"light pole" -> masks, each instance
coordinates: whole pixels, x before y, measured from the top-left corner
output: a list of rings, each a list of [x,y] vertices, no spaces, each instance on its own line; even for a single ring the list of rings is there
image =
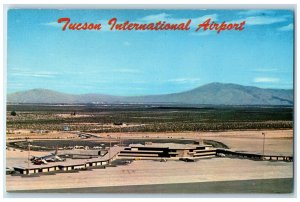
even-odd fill
[[[110,143],[109,150],[109,158],[108,162],[110,163],[111,155],[111,136],[109,136],[109,145]]]
[[[263,139],[263,154],[262,157],[264,161],[264,156],[265,150],[264,152],[265,148],[265,133],[263,131],[262,135],[264,136]]]
[[[31,147],[29,140],[28,142],[28,159],[27,164],[28,174],[31,174],[29,173],[30,159],[30,145]]]

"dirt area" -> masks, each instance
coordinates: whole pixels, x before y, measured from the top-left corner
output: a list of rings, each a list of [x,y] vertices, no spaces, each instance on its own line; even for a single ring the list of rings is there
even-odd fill
[[[107,133],[99,135],[101,137],[105,137],[110,136],[114,138],[122,137],[123,139],[130,138],[160,138],[162,139],[164,138],[193,139],[197,140],[202,139],[213,140],[221,142],[227,145],[231,150],[250,152],[259,153],[263,153],[263,140],[264,136],[261,134],[264,133],[265,135],[265,154],[288,155],[293,155],[293,130],[258,130],[256,131],[237,131],[215,132],[193,132],[171,133],[111,133]]]
[[[263,153],[263,140],[264,136],[261,134],[264,133],[265,135],[265,149],[264,147],[265,154],[288,155],[293,155],[293,130],[265,130],[261,131],[257,130],[258,131],[237,131],[215,132],[193,132],[171,133],[108,133],[92,134],[96,136],[101,137],[101,141],[118,141],[128,139],[139,139],[141,138],[145,140],[150,139],[187,139],[201,140],[202,139],[218,141],[223,143],[233,150],[258,153]],[[66,132],[52,131],[48,133],[32,133],[28,130],[19,130],[14,135],[8,135],[7,142],[18,140],[23,140],[27,137],[32,140],[52,139],[59,139],[66,140],[70,139],[75,140],[80,140],[76,132]],[[86,141],[100,141],[99,139],[95,138],[91,138]]]
[[[70,114],[57,114],[56,116],[58,117],[69,118],[84,117],[91,117],[94,115],[90,114],[75,114],[75,115],[68,113]]]
[[[179,138],[190,138],[215,137],[238,137],[243,138],[247,137],[256,138],[260,138],[262,137],[262,133],[266,133],[266,138],[293,138],[293,130],[241,130],[239,131],[235,131],[213,132],[192,132],[160,133],[149,133],[145,132],[127,133],[105,133],[97,134],[101,137],[109,136],[114,137],[135,138],[146,137],[146,136],[150,138],[164,138],[168,137]]]
[[[18,130],[10,130],[10,133],[7,133],[6,137],[6,141],[20,140],[24,140],[25,138],[32,139],[63,139],[74,138],[78,136],[75,132],[63,131],[65,132],[59,131],[55,131],[37,130],[29,130],[22,129]]]

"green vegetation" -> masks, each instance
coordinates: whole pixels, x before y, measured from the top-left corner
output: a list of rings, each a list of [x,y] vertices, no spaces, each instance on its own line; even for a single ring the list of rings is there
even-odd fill
[[[11,114],[11,116],[16,116],[18,114],[14,111],[12,111]]]
[[[219,131],[226,130],[255,129],[288,129],[293,128],[293,107],[275,106],[262,107],[258,106],[222,106],[164,106],[130,105],[109,105],[111,106],[97,105],[65,106],[52,105],[54,106],[32,105],[8,105],[7,110],[10,111],[14,109],[18,111],[18,116],[13,118],[7,117],[7,129],[53,130],[63,130],[63,125],[69,125],[72,130],[79,130],[83,132],[169,132],[192,131]],[[115,125],[112,123],[125,123],[122,125]],[[76,114],[71,114],[76,110]]]

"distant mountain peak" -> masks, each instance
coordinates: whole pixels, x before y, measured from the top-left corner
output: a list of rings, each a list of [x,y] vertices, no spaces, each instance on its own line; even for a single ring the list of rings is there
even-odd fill
[[[11,103],[50,103],[54,104],[59,103],[106,103],[110,104],[125,103],[140,103],[145,104],[154,103],[193,104],[200,104],[223,105],[293,105],[293,90],[273,89],[265,89],[256,87],[239,85],[240,84],[214,82],[193,89],[188,91],[177,93],[161,95],[137,96],[115,96],[99,94],[89,94],[75,95],[63,93],[47,89],[38,88],[26,91],[9,94],[6,100]]]

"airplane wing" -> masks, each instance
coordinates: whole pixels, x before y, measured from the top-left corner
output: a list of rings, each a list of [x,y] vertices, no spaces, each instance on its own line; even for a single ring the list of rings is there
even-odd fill
[[[55,156],[55,160],[56,159],[60,161],[62,161],[62,160],[59,156]]]

